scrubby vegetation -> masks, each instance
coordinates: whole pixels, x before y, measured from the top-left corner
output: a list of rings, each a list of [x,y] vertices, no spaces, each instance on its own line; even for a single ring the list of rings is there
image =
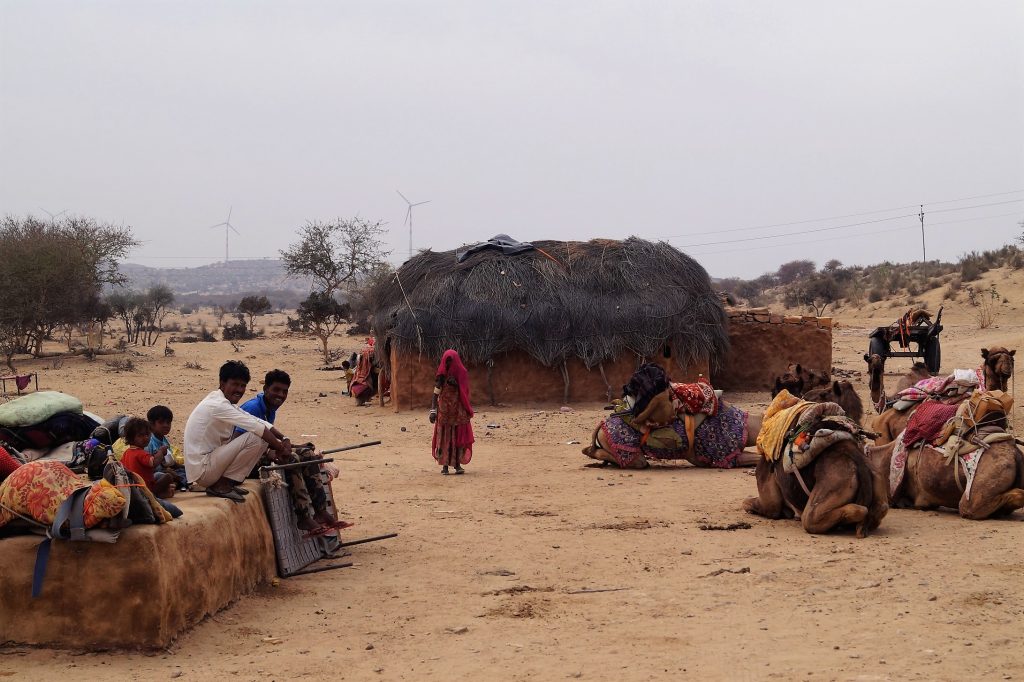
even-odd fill
[[[830,260],[819,270],[812,261],[798,260],[783,264],[773,273],[767,273],[751,280],[732,278],[721,280],[717,287],[754,306],[782,303],[786,307],[812,311],[819,316],[841,305],[859,306],[865,303],[876,303],[888,298],[899,298],[908,304],[926,291],[944,287],[943,296],[945,300],[956,300],[969,291],[966,300],[976,307],[985,307],[984,321],[991,325],[992,306],[1001,302],[1001,298],[985,288],[983,296],[970,285],[991,269],[1002,267],[1018,270],[1024,269],[1024,249],[1015,245],[1007,245],[998,249],[964,254],[954,263],[935,261],[900,264],[885,262],[870,266],[845,266],[838,260]]]

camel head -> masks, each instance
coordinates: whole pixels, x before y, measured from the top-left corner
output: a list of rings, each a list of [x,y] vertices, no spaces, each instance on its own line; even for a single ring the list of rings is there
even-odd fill
[[[879,354],[865,354],[863,359],[867,362],[869,375],[869,385],[872,390],[876,390],[880,387],[884,370],[884,360]]]
[[[990,349],[982,348],[981,353],[984,360],[983,368],[987,390],[998,390],[1007,391],[1008,380],[1013,376],[1015,350],[1009,350],[1003,347],[994,347]]]
[[[863,404],[852,383],[846,380],[838,381],[832,381],[830,385],[810,390],[804,394],[803,399],[812,402],[832,402],[840,405],[848,417],[859,423],[861,422],[863,415]]]

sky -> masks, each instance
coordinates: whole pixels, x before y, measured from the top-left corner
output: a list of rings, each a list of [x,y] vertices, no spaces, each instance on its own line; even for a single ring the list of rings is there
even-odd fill
[[[713,276],[754,277],[796,257],[853,264],[921,259],[920,204],[924,204],[927,258],[953,260],[965,252],[1008,244],[1024,229],[1024,2],[1009,1],[696,1],[650,2],[467,0],[341,2],[0,0],[0,216],[68,212],[130,227],[142,244],[128,260],[158,267],[195,266],[224,259],[224,228],[209,228],[232,214],[231,258],[276,257],[306,221],[359,217],[385,222],[392,262],[400,263],[410,252],[404,195],[415,203],[412,248],[444,250],[505,233],[519,240],[641,237],[668,241],[698,259]]]

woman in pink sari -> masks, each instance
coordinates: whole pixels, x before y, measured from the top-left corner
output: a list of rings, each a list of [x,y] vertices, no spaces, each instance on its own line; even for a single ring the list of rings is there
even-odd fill
[[[470,400],[468,372],[455,350],[446,350],[443,355],[437,371],[429,419],[434,426],[432,445],[432,455],[442,467],[442,474],[449,475],[449,466],[454,466],[456,475],[464,473],[462,466],[471,460],[474,438],[471,421],[474,413]]]

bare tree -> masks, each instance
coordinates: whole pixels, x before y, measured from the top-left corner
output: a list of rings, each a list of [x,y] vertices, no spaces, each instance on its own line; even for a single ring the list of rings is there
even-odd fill
[[[309,222],[299,230],[299,241],[280,252],[289,276],[306,276],[312,278],[317,290],[323,294],[332,295],[344,286],[354,284],[360,276],[370,274],[390,253],[383,248],[382,236],[385,231],[382,221],[371,222],[357,217],[346,220],[339,219],[332,223],[313,221]]]

